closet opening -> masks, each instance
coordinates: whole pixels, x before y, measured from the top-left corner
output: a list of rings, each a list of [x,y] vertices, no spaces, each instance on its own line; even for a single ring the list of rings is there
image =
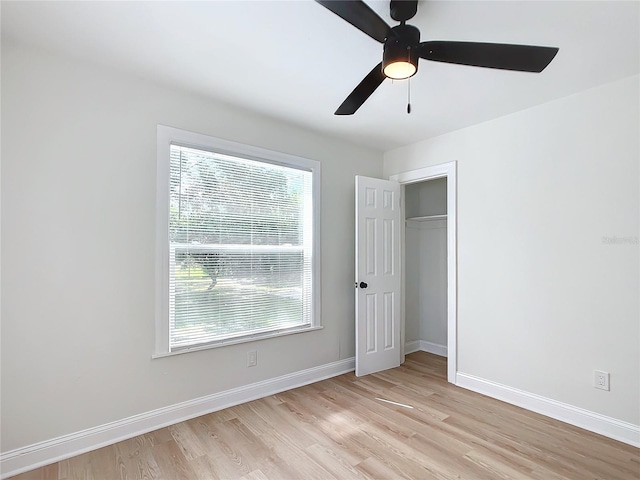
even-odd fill
[[[413,183],[404,187],[405,223],[405,268],[404,272],[405,336],[405,353],[420,350],[447,357],[448,330],[447,285],[447,177]]]
[[[405,227],[401,229],[402,309],[402,322],[401,343],[404,347],[403,355],[418,350],[424,350],[447,358],[447,380],[456,385],[458,351],[457,342],[457,167],[454,161],[392,175],[388,178],[401,184],[402,211]]]

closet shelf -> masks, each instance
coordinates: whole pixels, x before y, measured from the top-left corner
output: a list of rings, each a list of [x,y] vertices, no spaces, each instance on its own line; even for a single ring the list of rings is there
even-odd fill
[[[435,215],[421,216],[406,218],[406,221],[419,222],[429,221],[436,220],[442,220],[447,218],[447,214],[443,214],[441,215]]]

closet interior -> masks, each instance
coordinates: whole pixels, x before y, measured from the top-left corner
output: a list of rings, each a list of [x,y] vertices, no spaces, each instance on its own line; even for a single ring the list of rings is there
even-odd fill
[[[405,185],[405,343],[413,350],[421,349],[446,357],[447,341],[447,177],[431,180]]]

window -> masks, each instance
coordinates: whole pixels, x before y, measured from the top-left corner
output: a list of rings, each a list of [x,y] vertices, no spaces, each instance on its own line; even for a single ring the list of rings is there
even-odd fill
[[[313,161],[158,125],[157,313],[156,354],[161,355],[319,328],[319,163]]]

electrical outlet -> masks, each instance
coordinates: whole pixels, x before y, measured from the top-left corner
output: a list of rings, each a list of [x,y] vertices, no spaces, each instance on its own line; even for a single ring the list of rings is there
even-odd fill
[[[610,390],[610,373],[606,372],[594,370],[594,387],[600,389],[608,391]]]
[[[257,351],[251,351],[247,352],[247,367],[252,367],[257,365]]]

